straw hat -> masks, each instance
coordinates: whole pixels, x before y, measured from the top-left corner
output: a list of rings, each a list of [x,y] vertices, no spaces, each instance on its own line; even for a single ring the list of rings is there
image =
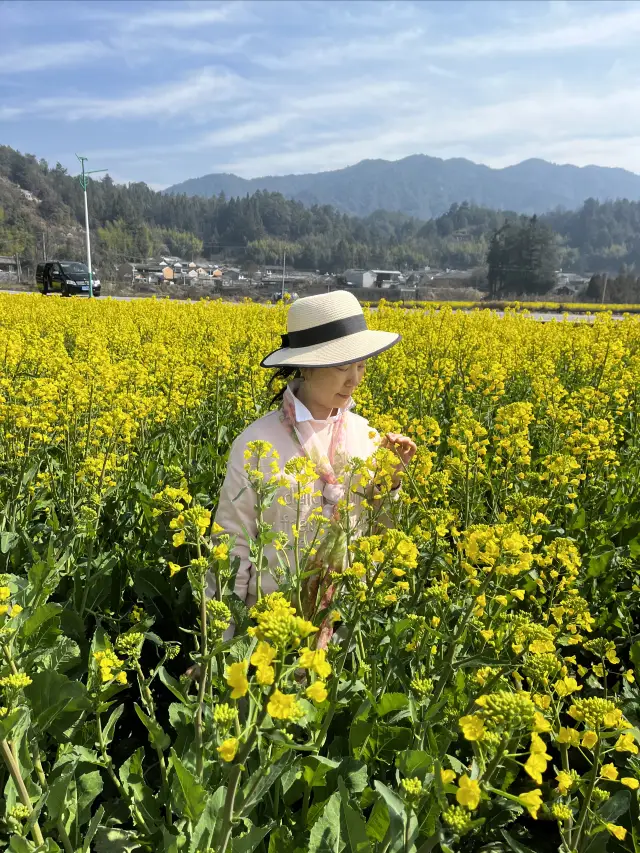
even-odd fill
[[[362,308],[355,295],[347,291],[338,290],[332,292],[301,298],[292,304],[287,315],[287,334],[282,336],[282,346],[262,359],[261,366],[266,367],[292,366],[299,367],[334,366],[357,362],[385,351],[398,342],[401,336],[395,333],[367,329]]]

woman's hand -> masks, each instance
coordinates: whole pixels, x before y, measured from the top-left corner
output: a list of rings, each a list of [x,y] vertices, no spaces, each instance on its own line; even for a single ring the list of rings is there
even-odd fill
[[[400,434],[392,433],[388,433],[382,438],[381,447],[391,448],[399,458],[399,462],[396,467],[396,474],[393,479],[392,487],[397,488],[400,484],[401,480],[398,474],[403,471],[410,463],[417,450],[415,442],[408,437]]]

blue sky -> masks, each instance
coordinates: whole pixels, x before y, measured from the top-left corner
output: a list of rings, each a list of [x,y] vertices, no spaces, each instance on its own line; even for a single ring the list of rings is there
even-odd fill
[[[592,163],[640,170],[640,1],[484,0],[431,2],[307,0],[208,1],[106,0],[4,0],[0,7],[3,54],[0,64],[0,142],[75,169],[75,151],[90,157],[90,168],[108,167],[115,181],[144,181],[157,188],[211,172],[232,172],[247,177],[342,168],[366,158],[398,159],[414,153],[467,158],[499,168],[533,156],[580,165]]]

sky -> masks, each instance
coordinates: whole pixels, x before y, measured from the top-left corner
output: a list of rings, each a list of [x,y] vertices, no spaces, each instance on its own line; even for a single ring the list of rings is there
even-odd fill
[[[3,55],[0,64],[0,142],[76,171],[76,152],[89,158],[88,168],[106,168],[117,182],[144,181],[156,189],[213,172],[230,172],[244,177],[332,170],[375,157],[392,160],[419,153],[445,158],[463,157],[498,168],[532,157],[579,165],[618,166],[640,173],[640,3],[635,0],[421,0],[358,0],[180,0],[0,0]]]

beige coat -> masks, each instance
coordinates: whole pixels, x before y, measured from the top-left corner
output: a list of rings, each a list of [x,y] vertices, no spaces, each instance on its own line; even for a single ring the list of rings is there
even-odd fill
[[[248,443],[255,440],[268,441],[279,454],[279,465],[282,471],[286,462],[300,454],[300,446],[280,418],[281,414],[279,410],[271,412],[253,423],[238,436],[231,447],[226,475],[220,495],[215,521],[227,533],[237,536],[235,547],[232,553],[240,558],[240,566],[236,577],[235,592],[250,607],[256,600],[256,580],[255,571],[249,560],[249,549],[245,533],[254,539],[257,532],[256,495],[249,483],[244,467],[246,463],[244,452]],[[277,531],[284,531],[293,542],[292,526],[296,521],[297,505],[295,499],[294,481],[291,477],[291,487],[280,487],[273,503],[264,512],[263,519]],[[380,443],[380,437],[364,418],[350,411],[347,414],[347,447],[357,448],[356,455],[366,460]],[[296,398],[296,421],[311,420],[317,432],[330,431],[338,416],[322,421],[315,421],[306,407]],[[304,496],[301,505],[301,541],[304,541],[305,522],[314,506],[326,505],[323,496]],[[356,533],[362,510],[358,495],[349,497],[355,505],[349,521]],[[278,590],[277,581],[271,573],[263,573],[261,584],[262,590],[265,594]],[[269,566],[278,565],[278,558],[274,546],[267,546],[264,553]],[[314,491],[322,492],[324,483],[318,478]],[[285,506],[278,501],[278,497],[284,498]],[[271,475],[265,466],[264,473]]]

